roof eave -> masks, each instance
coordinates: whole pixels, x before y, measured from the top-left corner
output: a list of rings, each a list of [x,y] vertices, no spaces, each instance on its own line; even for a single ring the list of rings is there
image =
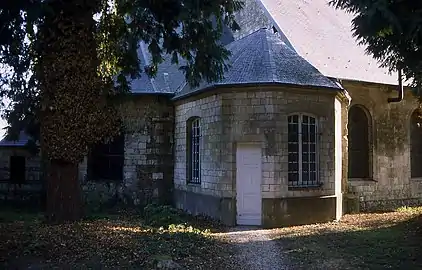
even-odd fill
[[[318,86],[308,85],[302,85],[289,83],[273,82],[267,82],[263,83],[259,82],[254,82],[250,83],[242,83],[220,84],[215,84],[195,91],[180,95],[175,95],[171,100],[175,101],[191,97],[205,92],[209,90],[225,87],[238,88],[244,87],[259,86],[293,86],[297,88],[311,88],[317,90],[328,90],[341,91],[345,90],[339,87]]]
[[[167,92],[130,92],[132,93],[128,93],[132,96],[137,96],[148,95],[163,96],[167,96],[171,97],[175,95],[175,93]]]

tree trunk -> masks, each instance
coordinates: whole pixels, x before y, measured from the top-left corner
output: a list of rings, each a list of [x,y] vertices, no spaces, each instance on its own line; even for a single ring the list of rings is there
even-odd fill
[[[81,188],[78,176],[78,164],[76,164],[59,160],[52,160],[48,163],[47,176],[47,208],[46,215],[47,221],[54,223],[60,223],[76,221],[81,219],[82,215],[82,205]]]

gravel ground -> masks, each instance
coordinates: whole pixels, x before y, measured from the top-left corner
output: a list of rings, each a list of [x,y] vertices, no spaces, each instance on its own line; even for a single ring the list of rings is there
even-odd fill
[[[287,266],[286,261],[275,242],[270,239],[270,230],[265,230],[257,228],[245,227],[235,227],[228,232],[219,234],[223,238],[233,244],[234,244],[237,251],[236,258],[238,262],[238,265],[241,265],[243,269],[250,269],[257,270],[261,269],[270,270],[290,269]]]

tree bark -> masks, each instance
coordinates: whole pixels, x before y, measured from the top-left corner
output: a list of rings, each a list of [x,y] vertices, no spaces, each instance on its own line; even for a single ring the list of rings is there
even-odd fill
[[[82,215],[82,205],[81,188],[78,176],[78,164],[76,164],[59,160],[50,160],[48,163],[47,176],[46,174],[47,180],[46,217],[48,222],[55,223],[60,223],[76,221],[81,219]]]

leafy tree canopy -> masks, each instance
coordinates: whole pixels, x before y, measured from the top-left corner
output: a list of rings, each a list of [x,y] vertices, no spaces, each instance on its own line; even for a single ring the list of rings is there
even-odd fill
[[[5,114],[10,125],[9,134],[14,135],[24,127],[31,135],[39,135],[41,152],[45,158],[46,206],[46,218],[53,223],[80,219],[82,215],[82,204],[78,169],[78,165],[93,144],[114,138],[121,130],[121,123],[115,102],[115,96],[129,91],[128,78],[137,78],[144,72],[151,76],[155,75],[164,55],[170,55],[174,65],[184,58],[182,69],[188,82],[195,87],[201,80],[214,81],[222,78],[229,53],[218,41],[225,25],[236,31],[239,27],[234,20],[234,13],[242,7],[242,2],[235,0],[14,0],[0,2],[0,62],[2,66],[0,97],[11,99],[12,104]],[[152,56],[152,62],[141,68],[137,52],[140,41],[145,41]]]
[[[100,140],[106,139],[114,134],[112,117],[115,113],[109,97],[129,91],[128,78],[137,78],[143,73],[152,76],[156,74],[158,64],[163,61],[163,56],[168,53],[175,64],[184,59],[182,69],[185,73],[187,81],[192,85],[197,85],[201,80],[212,81],[222,78],[229,52],[218,42],[224,24],[235,30],[239,28],[234,19],[233,13],[242,8],[242,2],[235,0],[15,0],[13,1],[0,1],[0,96],[11,100],[11,104],[6,111],[5,115],[10,125],[9,134],[16,135],[18,130],[26,128],[31,135],[36,135],[41,121],[45,127],[40,134],[49,142],[44,150],[53,158],[68,160],[73,162],[79,159],[85,154],[87,146]],[[136,50],[140,41],[145,41],[152,56],[152,63],[141,68]]]
[[[342,9],[355,15],[352,22],[354,36],[358,39],[360,43],[366,46],[366,51],[381,63],[381,67],[387,67],[391,71],[402,69],[404,77],[411,82],[417,92],[418,96],[422,96],[422,1],[408,0],[331,0],[330,4],[337,8]]]

